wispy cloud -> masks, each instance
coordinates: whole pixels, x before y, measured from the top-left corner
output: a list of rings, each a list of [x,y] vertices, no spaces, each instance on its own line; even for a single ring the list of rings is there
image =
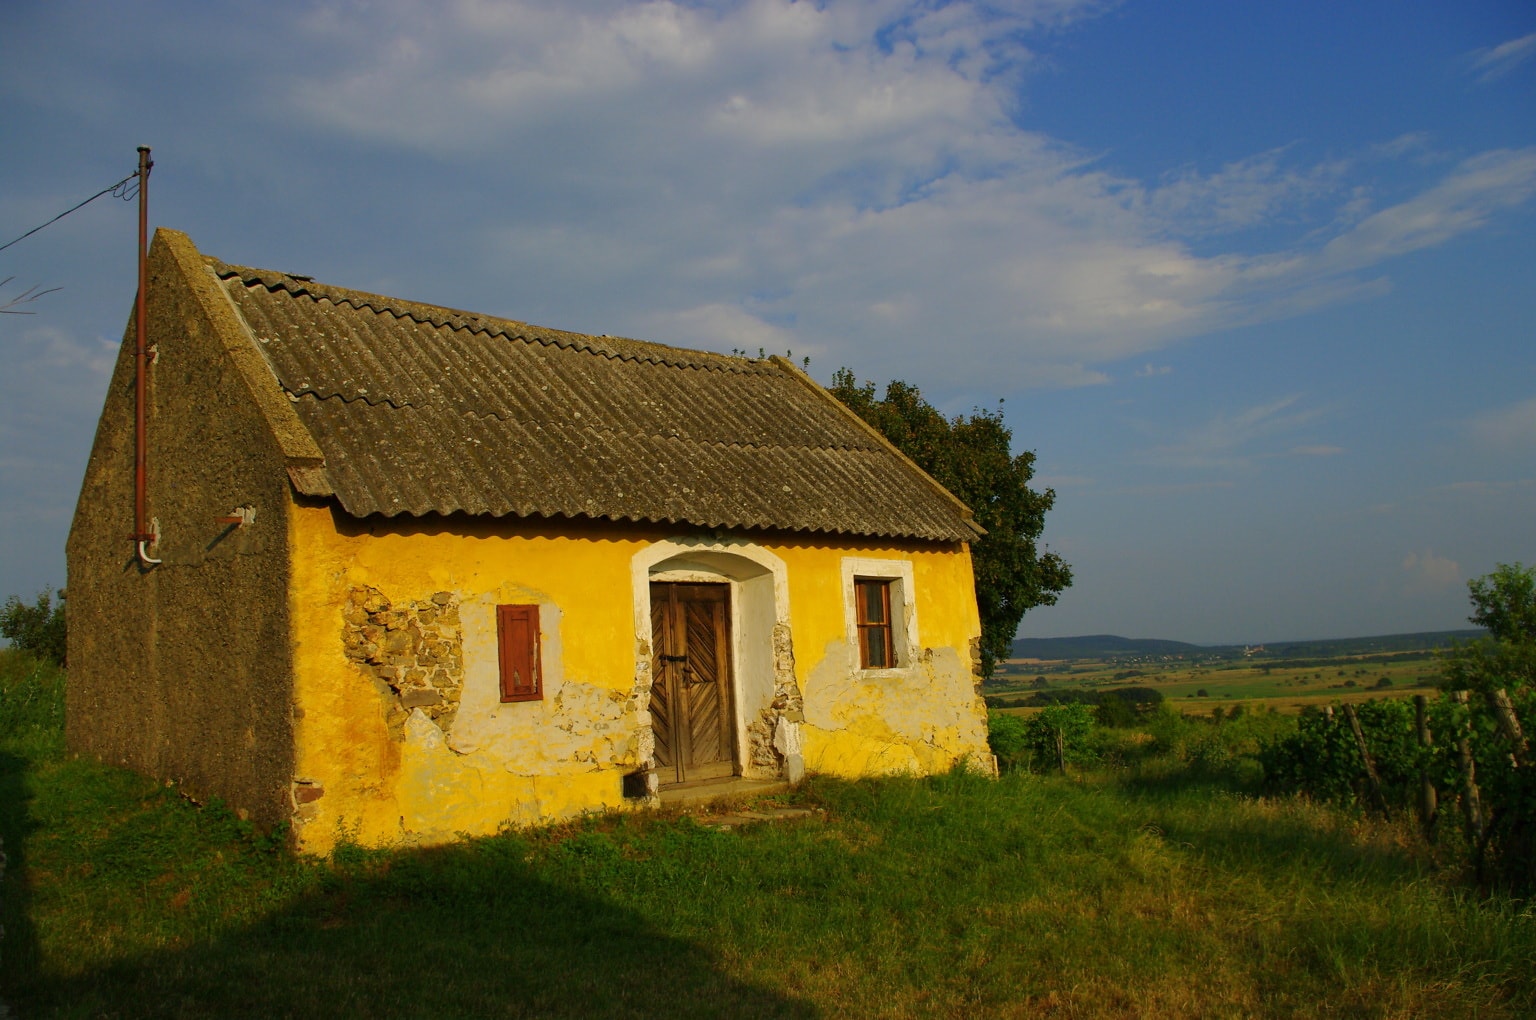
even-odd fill
[[[1467,431],[1480,442],[1496,447],[1514,449],[1536,449],[1536,396],[1514,404],[1489,410],[1470,419],[1466,424]]]
[[[1156,447],[1150,453],[1154,459],[1172,466],[1188,468],[1233,468],[1249,466],[1256,457],[1270,455],[1270,451],[1258,449],[1265,441],[1285,434],[1313,421],[1322,413],[1321,409],[1298,407],[1299,395],[1292,395],[1267,403],[1253,406],[1232,414],[1222,413],[1188,430],[1172,441]]]
[[[1375,213],[1326,245],[1315,262],[1317,271],[1338,273],[1366,268],[1403,254],[1433,246],[1483,226],[1497,212],[1526,202],[1536,190],[1536,148],[1490,151],[1463,161],[1440,183],[1413,198]]]
[[[1406,574],[1405,593],[1410,595],[1436,592],[1459,586],[1462,581],[1462,572],[1456,561],[1436,554],[1429,548],[1421,552],[1409,552],[1402,561],[1402,571]]]
[[[1167,365],[1154,365],[1149,362],[1134,371],[1134,376],[1138,378],[1147,378],[1163,376],[1171,374],[1173,370],[1171,366]]]
[[[1334,192],[1349,165],[1343,161],[1331,161],[1308,167],[1286,166],[1284,148],[1229,163],[1213,174],[1204,175],[1187,168],[1165,176],[1164,180],[1146,194],[1149,211],[1181,236],[1197,236],[1229,232],[1298,216],[1303,207]]]
[[[1475,50],[1469,57],[1470,70],[1477,75],[1479,83],[1488,83],[1504,76],[1536,54],[1536,33],[1532,33],[1489,48]]]

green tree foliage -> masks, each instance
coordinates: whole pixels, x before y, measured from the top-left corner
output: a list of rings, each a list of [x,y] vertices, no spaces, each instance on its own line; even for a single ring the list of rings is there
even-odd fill
[[[997,759],[1001,771],[1028,769],[1030,763],[1029,736],[1024,721],[1017,716],[993,711],[988,713],[988,731],[990,749]]]
[[[1065,764],[1086,764],[1094,760],[1092,741],[1094,722],[1088,706],[1075,703],[1051,706],[1026,719],[996,711],[988,712],[989,745],[1003,771],[1022,770],[1040,772],[1053,771]]]
[[[1089,743],[1094,727],[1093,717],[1088,707],[1082,704],[1052,705],[1026,720],[1025,726],[1034,767],[1040,772],[1070,764],[1085,764],[1094,757]]]
[[[1500,564],[1494,572],[1468,582],[1469,595],[1474,609],[1468,620],[1488,630],[1488,636],[1477,641],[1455,646],[1444,656],[1446,688],[1452,690],[1472,690],[1484,692],[1504,688],[1512,692],[1536,688],[1536,568],[1516,563]]]
[[[1139,720],[1137,712],[1130,702],[1116,695],[1111,694],[1102,698],[1093,710],[1094,720],[1099,726],[1124,729],[1135,726]]]
[[[1510,642],[1536,642],[1536,567],[1528,568],[1517,562],[1511,564],[1500,564],[1493,573],[1467,582],[1474,611],[1468,620],[1488,630],[1493,639]]]
[[[1445,688],[1473,692],[1466,706],[1454,706],[1454,724],[1470,733],[1476,761],[1476,773],[1488,819],[1485,839],[1477,851],[1477,864],[1484,877],[1524,890],[1536,889],[1536,768],[1516,766],[1508,739],[1500,730],[1488,701],[1490,693],[1502,691],[1509,696],[1517,718],[1524,722],[1527,737],[1536,721],[1536,568],[1517,563],[1499,564],[1494,572],[1467,583],[1473,611],[1468,620],[1487,629],[1488,637],[1454,648],[1445,656]]]
[[[66,629],[63,599],[54,604],[51,590],[44,590],[30,606],[15,595],[10,596],[0,610],[0,634],[14,647],[62,666],[66,656]]]
[[[1028,486],[1033,474],[1034,453],[1011,453],[1012,434],[999,411],[976,410],[971,416],[945,417],[924,399],[916,386],[893,380],[877,400],[874,382],[859,384],[851,370],[844,368],[835,373],[830,392],[973,510],[976,520],[988,533],[971,545],[977,596],[982,625],[981,657],[983,674],[990,676],[999,660],[1007,658],[1021,618],[1030,607],[1055,604],[1058,594],[1072,583],[1070,567],[1056,554],[1045,550],[1039,542],[1045,515],[1054,504],[1054,490],[1035,491]]]

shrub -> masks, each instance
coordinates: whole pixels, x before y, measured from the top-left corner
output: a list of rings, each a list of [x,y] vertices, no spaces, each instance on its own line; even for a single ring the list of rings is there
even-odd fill
[[[62,599],[56,604],[52,603],[52,589],[46,589],[38,595],[34,604],[29,605],[13,594],[0,609],[0,635],[10,641],[12,647],[62,666],[66,658],[66,630],[64,605]]]
[[[995,711],[988,711],[988,739],[991,752],[996,756],[1000,770],[1009,771],[1029,768],[1029,740],[1024,721],[1018,717]]]
[[[1003,771],[1025,770],[1043,772],[1054,770],[1061,764],[1087,764],[1096,758],[1092,745],[1093,719],[1089,707],[1080,703],[1048,706],[1028,719],[993,711],[988,716],[990,748]]]
[[[1070,704],[1049,706],[1026,721],[1025,726],[1033,767],[1039,771],[1046,771],[1070,763],[1081,764],[1091,760],[1092,755],[1088,745],[1093,726],[1093,719],[1086,704]]]
[[[1137,711],[1124,699],[1112,693],[1102,698],[1093,711],[1094,721],[1101,726],[1119,728],[1127,728],[1135,725],[1138,720]]]

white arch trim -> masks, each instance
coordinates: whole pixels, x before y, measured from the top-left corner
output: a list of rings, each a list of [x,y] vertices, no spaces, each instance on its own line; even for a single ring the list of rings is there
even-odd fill
[[[789,621],[789,601],[786,566],[778,556],[754,543],[741,540],[721,540],[702,538],[663,539],[634,554],[631,566],[635,631],[637,642],[648,641],[651,627],[650,582],[655,566],[674,559],[688,561],[707,572],[732,580],[740,580],[766,572],[773,576],[774,614],[776,622],[787,625]],[[747,561],[759,567],[760,571],[743,570],[741,564],[731,564],[731,558]]]

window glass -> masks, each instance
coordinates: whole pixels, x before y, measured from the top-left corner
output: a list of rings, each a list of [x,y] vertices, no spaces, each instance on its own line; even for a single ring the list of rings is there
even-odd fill
[[[855,578],[856,621],[859,637],[861,667],[867,669],[892,668],[895,664],[891,619],[891,580]]]

